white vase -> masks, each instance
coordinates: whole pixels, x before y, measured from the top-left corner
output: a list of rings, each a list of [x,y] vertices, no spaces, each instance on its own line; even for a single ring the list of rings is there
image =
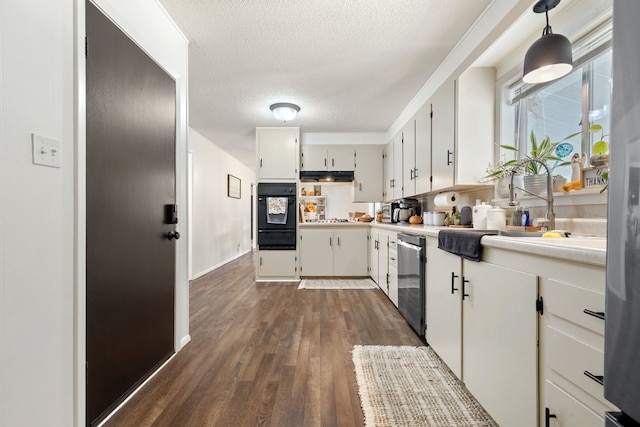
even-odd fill
[[[510,177],[504,177],[498,178],[494,181],[494,198],[499,199],[505,199],[509,197],[509,186],[511,181]]]

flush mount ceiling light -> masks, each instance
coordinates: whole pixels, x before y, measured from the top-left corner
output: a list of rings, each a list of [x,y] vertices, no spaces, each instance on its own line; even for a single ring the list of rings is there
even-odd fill
[[[525,57],[524,64],[523,81],[527,83],[540,83],[553,80],[568,74],[573,68],[571,43],[565,36],[558,34],[553,34],[552,29],[549,23],[548,11],[556,7],[560,2],[560,0],[540,0],[534,5],[533,10],[536,13],[545,13],[546,17],[546,25],[543,31],[541,38],[534,42],[528,50]]]
[[[286,122],[294,119],[300,110],[300,106],[290,103],[275,103],[270,106],[270,110],[273,112],[275,118],[284,122]]]

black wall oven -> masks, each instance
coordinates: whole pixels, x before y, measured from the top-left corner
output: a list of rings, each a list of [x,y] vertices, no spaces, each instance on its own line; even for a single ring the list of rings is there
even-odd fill
[[[262,250],[291,250],[296,248],[297,196],[297,192],[296,183],[259,183],[257,191],[258,199],[257,211],[258,235],[258,247]]]

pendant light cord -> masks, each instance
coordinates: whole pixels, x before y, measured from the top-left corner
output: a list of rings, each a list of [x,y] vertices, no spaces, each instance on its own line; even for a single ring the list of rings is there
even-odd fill
[[[549,23],[548,10],[549,12],[548,6],[546,9],[545,7],[546,25],[544,29],[542,35],[545,36],[543,35],[553,34],[552,29]]]

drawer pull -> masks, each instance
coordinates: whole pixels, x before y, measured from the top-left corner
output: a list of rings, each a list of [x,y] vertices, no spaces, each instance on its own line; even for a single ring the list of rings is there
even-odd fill
[[[593,374],[588,371],[584,371],[584,375],[585,375],[594,381],[600,384],[600,385],[604,385],[604,377],[601,375],[595,375]]]
[[[463,275],[462,280],[462,299],[464,302],[465,298],[465,297],[469,297],[470,295],[466,293],[465,286],[466,283],[469,283],[469,280],[466,280]]]
[[[554,414],[551,414],[549,408],[545,408],[545,427],[550,427],[550,419],[552,418],[556,418],[558,417]]]
[[[605,320],[605,313],[603,312],[596,312],[588,309],[584,309],[583,312],[588,315],[604,320]]]
[[[458,278],[460,276],[455,275],[455,274],[453,271],[451,274],[451,294],[454,294],[454,291],[456,291],[459,289],[454,287],[454,279]]]

